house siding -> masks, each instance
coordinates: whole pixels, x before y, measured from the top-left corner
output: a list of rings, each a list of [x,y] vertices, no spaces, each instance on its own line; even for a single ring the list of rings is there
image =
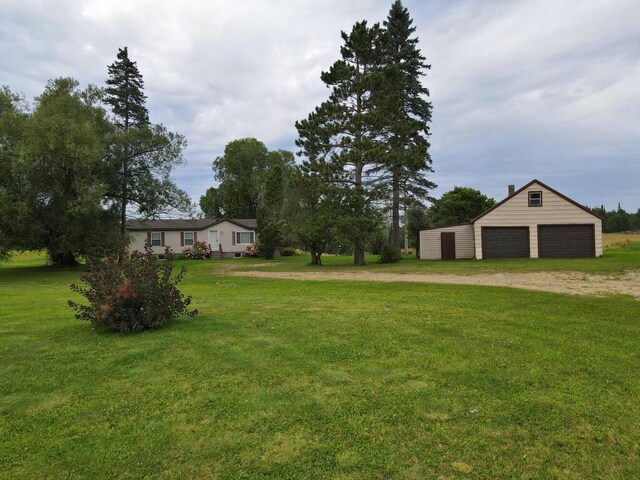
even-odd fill
[[[459,225],[420,231],[420,258],[430,260],[438,260],[442,259],[441,244],[441,232],[455,232],[455,238],[456,258],[460,259],[465,258],[474,258],[474,230],[471,224]]]
[[[530,258],[538,258],[538,225],[569,225],[590,224],[594,225],[595,233],[595,257],[602,256],[602,220],[580,208],[537,183],[534,183],[476,221],[473,226],[475,241],[475,255],[477,259],[483,259],[481,227],[529,227]],[[542,206],[528,207],[528,195],[529,191],[542,191]]]
[[[254,230],[245,228],[227,221],[222,222],[208,228],[200,230],[187,229],[182,231],[195,231],[197,236],[197,241],[203,241],[209,244],[209,231],[218,231],[219,242],[226,257],[232,257],[235,252],[244,252],[248,244],[238,244],[234,245],[233,236],[234,232],[255,232]],[[181,231],[165,231],[165,247],[160,246],[153,246],[153,254],[163,254],[166,246],[170,246],[175,253],[180,253],[187,247],[181,246]],[[147,237],[149,231],[130,231],[131,240],[130,247],[131,251],[143,251]],[[155,231],[162,231],[164,230],[152,230]]]

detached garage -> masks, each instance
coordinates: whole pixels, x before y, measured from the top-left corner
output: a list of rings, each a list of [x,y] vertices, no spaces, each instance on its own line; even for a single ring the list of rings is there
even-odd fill
[[[597,257],[602,255],[602,219],[583,206],[536,179],[516,191],[510,186],[508,197],[467,224],[422,231],[420,235],[420,245],[421,259],[477,258],[566,258]],[[454,241],[450,233],[455,233],[455,256],[450,255]]]

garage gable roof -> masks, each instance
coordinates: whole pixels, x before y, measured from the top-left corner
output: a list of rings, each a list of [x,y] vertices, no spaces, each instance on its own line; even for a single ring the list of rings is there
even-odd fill
[[[601,220],[603,218],[591,211],[591,210],[568,197],[538,180],[534,179],[501,201],[470,221],[474,223],[492,211],[496,209],[514,197],[534,184],[537,184],[555,194],[570,203],[588,213]]]

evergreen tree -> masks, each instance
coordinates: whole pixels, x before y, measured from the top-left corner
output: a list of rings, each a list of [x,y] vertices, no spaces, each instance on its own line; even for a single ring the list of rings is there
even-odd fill
[[[321,79],[331,90],[330,97],[305,119],[295,123],[299,136],[295,144],[302,149],[300,154],[306,156],[303,166],[308,174],[318,175],[321,179],[338,187],[332,191],[344,201],[348,218],[341,219],[337,222],[345,227],[345,233],[354,245],[354,264],[364,265],[364,250],[368,237],[375,231],[376,219],[372,214],[371,203],[376,198],[367,178],[367,169],[376,164],[384,149],[380,141],[380,128],[382,121],[376,108],[376,101],[380,86],[379,65],[382,52],[380,25],[368,26],[365,20],[354,25],[350,34],[342,32],[343,45],[341,51],[342,58],[334,63],[328,71],[321,74]]]
[[[108,66],[108,75],[105,102],[110,105],[119,125],[127,132],[130,127],[141,128],[148,126],[149,122],[148,111],[146,107],[146,97],[143,92],[144,86],[143,78],[137,67],[137,63],[130,60],[128,56],[128,48],[124,47],[118,51],[116,62]]]
[[[183,163],[182,151],[186,146],[186,141],[183,136],[167,131],[164,126],[150,124],[143,91],[144,83],[136,63],[129,59],[127,46],[119,50],[116,62],[109,66],[105,102],[111,106],[117,127],[117,134],[113,147],[114,156],[112,172],[114,185],[108,195],[119,205],[120,223],[120,233],[123,240],[126,232],[127,207],[134,206],[138,213],[145,217],[154,216],[173,208],[183,211],[190,211],[191,207],[188,195],[174,184],[170,177],[173,168]]]
[[[400,217],[401,203],[407,198],[423,200],[428,198],[428,191],[436,185],[427,179],[427,174],[432,171],[428,137],[433,105],[426,99],[430,96],[428,89],[422,85],[421,79],[430,68],[418,47],[418,37],[411,37],[416,31],[409,13],[400,0],[396,0],[392,5],[384,25],[386,31],[384,37],[384,54],[382,69],[384,73],[384,93],[380,101],[380,108],[384,110],[386,143],[388,146],[383,167],[376,170],[385,172],[379,180],[385,185],[389,185],[391,200],[391,244],[400,254],[401,242]]]

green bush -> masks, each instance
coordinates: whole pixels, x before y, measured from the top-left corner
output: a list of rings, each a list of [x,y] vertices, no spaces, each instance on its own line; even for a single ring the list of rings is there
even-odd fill
[[[286,257],[295,255],[296,251],[293,247],[283,247],[280,252],[281,256],[285,256]]]
[[[401,258],[397,250],[393,248],[391,244],[385,243],[381,248],[379,260],[380,263],[393,263],[398,262]]]
[[[80,278],[89,288],[84,288],[75,284],[71,285],[71,290],[83,296],[89,301],[89,305],[84,305],[68,300],[68,305],[76,311],[75,318],[89,321],[98,329],[111,332],[131,333],[145,330],[162,328],[170,319],[182,315],[189,317],[197,316],[197,310],[188,311],[191,299],[180,292],[177,286],[187,271],[183,267],[178,274],[172,277],[173,266],[170,251],[165,252],[166,261],[159,261],[154,255],[150,246],[145,244],[145,253],[134,252],[120,264],[113,258],[108,258],[103,262],[92,265],[88,274]]]

